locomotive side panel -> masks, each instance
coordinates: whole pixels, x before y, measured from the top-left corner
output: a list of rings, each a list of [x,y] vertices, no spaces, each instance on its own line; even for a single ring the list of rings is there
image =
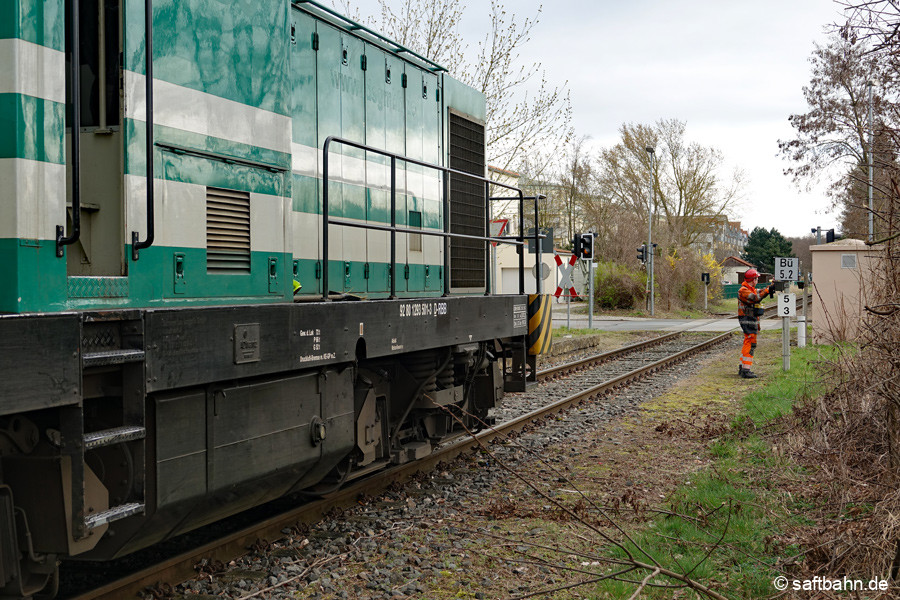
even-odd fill
[[[161,1],[154,3],[154,93],[152,107],[154,123],[155,219],[155,245],[141,251],[138,262],[131,261],[131,247],[127,245],[129,290],[127,305],[151,306],[187,301],[222,302],[280,301],[288,297],[292,255],[286,245],[284,221],[289,205],[290,183],[281,173],[290,165],[287,10],[283,3],[271,0],[244,6],[203,0],[189,3]],[[137,231],[143,240],[146,229],[146,158],[145,141],[148,106],[145,91],[145,72],[143,2],[129,1],[124,4],[125,88],[126,158],[126,232]],[[86,300],[79,305],[93,305],[97,300]]]
[[[295,7],[290,11],[294,34],[292,44],[293,128],[293,229],[302,294],[321,292],[321,242],[313,228],[321,225],[322,146],[328,136],[337,136],[436,164],[443,163],[440,79],[420,66],[401,59],[383,49]],[[391,224],[389,159],[374,153],[334,144],[329,155],[329,209],[332,217],[362,223]],[[386,232],[333,225],[329,228],[330,290],[377,298],[388,295],[390,288],[390,238]],[[396,224],[402,228],[443,230],[440,172],[396,161]],[[396,290],[408,296],[434,295],[442,290],[443,244],[439,238],[398,232]]]
[[[0,130],[0,184],[4,195],[0,203],[0,312],[22,312],[64,308],[65,262],[56,259],[55,248],[56,226],[64,223],[66,211],[65,129],[65,58],[64,13],[62,0],[35,2],[31,0],[9,0],[0,6]],[[40,274],[42,285],[34,285],[35,274]]]

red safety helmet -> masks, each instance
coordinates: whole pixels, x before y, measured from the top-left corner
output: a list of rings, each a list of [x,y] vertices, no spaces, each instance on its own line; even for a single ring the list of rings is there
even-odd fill
[[[759,275],[758,273],[755,269],[751,268],[745,272],[744,277],[745,280],[756,279],[760,276]]]

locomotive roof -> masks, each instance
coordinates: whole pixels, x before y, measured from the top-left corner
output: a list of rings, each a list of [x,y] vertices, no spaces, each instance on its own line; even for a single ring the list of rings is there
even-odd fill
[[[348,32],[361,39],[374,44],[404,60],[410,63],[435,73],[449,73],[446,68],[431,60],[371,29],[313,0],[291,0],[292,5]]]

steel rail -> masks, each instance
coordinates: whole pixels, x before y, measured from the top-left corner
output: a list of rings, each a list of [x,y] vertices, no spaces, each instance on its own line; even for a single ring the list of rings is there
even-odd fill
[[[534,422],[589,398],[598,396],[624,384],[636,380],[728,339],[733,333],[727,332],[672,355],[576,393],[551,404],[469,437],[463,437],[446,445],[423,459],[381,471],[374,477],[360,480],[327,496],[245,528],[241,530],[93,590],[75,596],[70,600],[118,600],[137,597],[140,592],[161,582],[182,582],[195,575],[193,566],[204,559],[228,562],[242,555],[260,539],[279,539],[284,537],[283,530],[300,522],[314,522],[333,509],[355,505],[361,496],[372,496],[382,492],[395,482],[406,482],[418,473],[431,470],[439,463],[451,460],[477,447],[481,447],[512,432],[519,432]]]
[[[570,373],[598,364],[605,362],[626,354],[645,349],[675,338],[685,332],[678,331],[632,344],[613,350],[568,363],[552,366],[537,372],[536,377],[539,382],[548,379],[561,375]]]

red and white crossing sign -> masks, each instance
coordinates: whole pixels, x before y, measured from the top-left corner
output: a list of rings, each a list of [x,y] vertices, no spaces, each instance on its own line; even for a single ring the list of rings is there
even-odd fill
[[[490,222],[490,237],[495,238],[500,237],[505,231],[508,225],[508,219],[495,219]],[[492,240],[491,245],[497,247],[498,242]]]
[[[565,288],[573,298],[579,295],[573,285],[572,277],[575,265],[578,259],[576,255],[572,254],[568,262],[564,263],[560,256],[556,253],[555,260],[560,273],[560,277],[559,286],[553,296],[559,297]]]

